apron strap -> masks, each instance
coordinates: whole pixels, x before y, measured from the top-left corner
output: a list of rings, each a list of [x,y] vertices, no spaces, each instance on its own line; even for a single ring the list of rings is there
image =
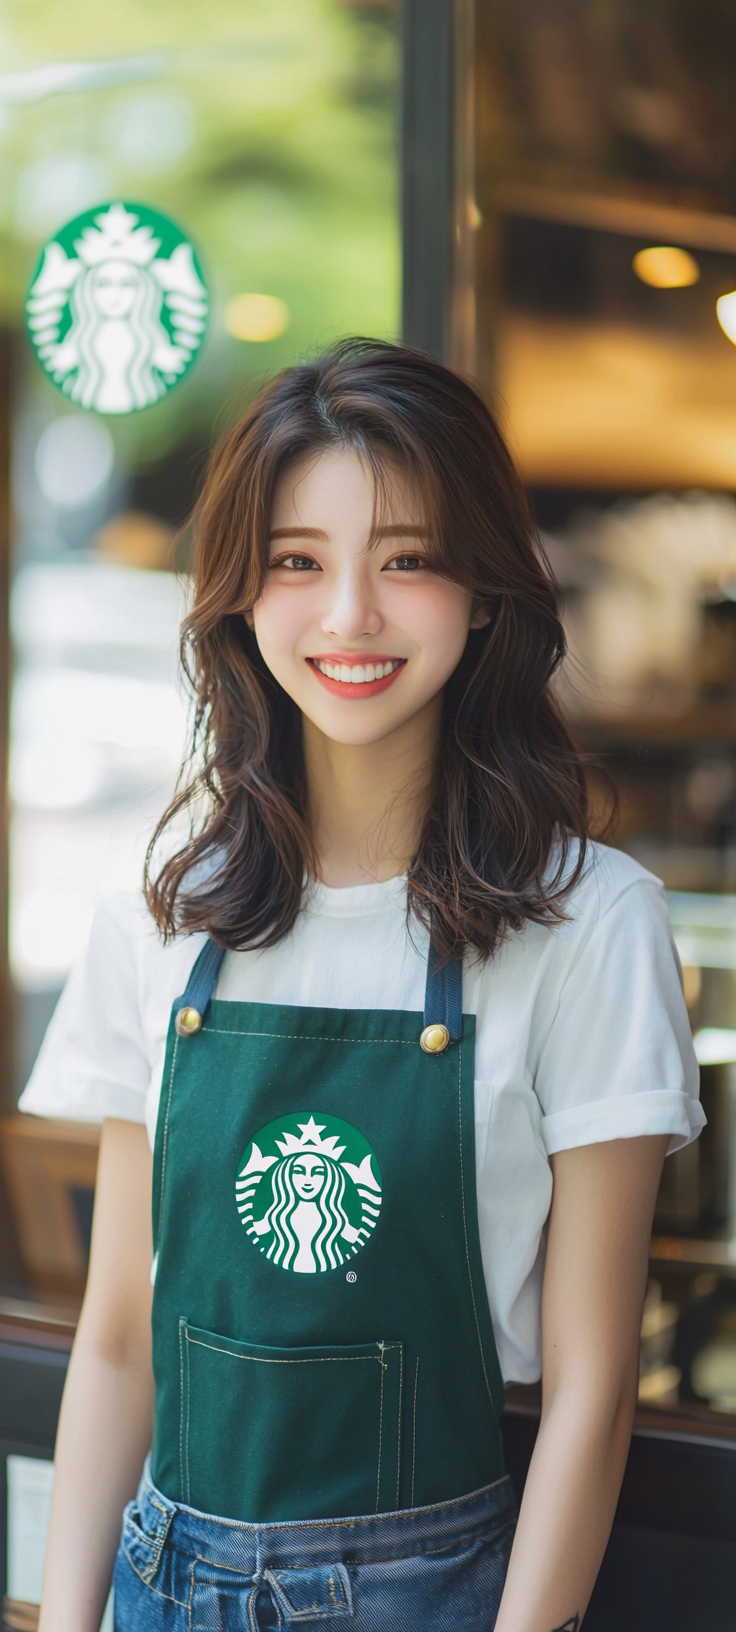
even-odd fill
[[[462,986],[463,964],[462,956],[441,962],[434,948],[430,945],[427,966],[424,1011],[424,1028],[445,1027],[449,1035],[448,1040],[456,1041],[460,1039],[462,1028]],[[430,1051],[439,1051],[437,1046]]]
[[[226,949],[208,938],[192,968],[183,997],[174,1003],[175,1029],[180,1037],[192,1036],[201,1029],[204,1016],[219,975]]]
[[[425,990],[423,1048],[427,1033],[446,1032],[444,1040],[439,1036],[431,1038],[427,1052],[442,1052],[449,1042],[459,1040],[462,1030],[462,986],[463,958],[454,958],[441,962],[435,950],[430,946]],[[218,978],[226,950],[208,938],[192,968],[184,995],[174,1003],[176,1032],[183,1037],[190,1036],[199,1031]]]

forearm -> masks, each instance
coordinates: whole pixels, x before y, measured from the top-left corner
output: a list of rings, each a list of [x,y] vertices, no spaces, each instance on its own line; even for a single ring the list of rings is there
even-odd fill
[[[554,1397],[545,1413],[530,1466],[496,1632],[575,1632],[583,1618],[607,1542],[626,1462],[634,1404],[634,1389],[629,1390],[616,1408],[571,1383]]]
[[[39,1632],[97,1632],[109,1590],[123,1507],[135,1491],[151,1436],[153,1382],[147,1357],[108,1354],[81,1330],[72,1357],[61,1411],[55,1458],[55,1473]]]

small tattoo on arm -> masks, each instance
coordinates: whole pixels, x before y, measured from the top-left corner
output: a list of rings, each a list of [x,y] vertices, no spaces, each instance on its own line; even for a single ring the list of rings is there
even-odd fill
[[[553,1632],[579,1632],[581,1624],[579,1616],[576,1614],[571,1617],[560,1627],[553,1629]]]

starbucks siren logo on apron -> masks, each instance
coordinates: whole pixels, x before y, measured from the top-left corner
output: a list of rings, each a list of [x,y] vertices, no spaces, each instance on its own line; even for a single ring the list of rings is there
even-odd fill
[[[374,1154],[362,1135],[349,1124],[333,1116],[300,1113],[277,1119],[260,1130],[245,1150],[236,1178],[236,1201],[241,1220],[253,1244],[276,1266],[299,1273],[315,1273],[335,1269],[355,1255],[367,1242],[379,1217],[382,1195],[380,1170]]]
[[[208,296],[193,246],[169,218],[145,206],[113,202],[72,219],[45,245],[26,300],[26,319],[30,339],[40,363],[54,384],[76,404],[101,414],[123,415],[149,407],[167,394],[187,373],[202,343],[207,325]]]

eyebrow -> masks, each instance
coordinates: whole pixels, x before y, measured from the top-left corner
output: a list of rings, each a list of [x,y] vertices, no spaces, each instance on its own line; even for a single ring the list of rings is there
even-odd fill
[[[269,536],[271,540],[283,538],[306,538],[327,540],[327,535],[323,530],[319,529],[293,526],[276,529],[272,529]]]
[[[373,536],[377,539],[393,537],[404,538],[429,538],[430,534],[428,529],[420,525],[409,525],[393,524],[377,528]],[[302,527],[284,527],[271,530],[270,536],[271,540],[287,538],[305,538],[327,541],[328,536],[322,529]]]

